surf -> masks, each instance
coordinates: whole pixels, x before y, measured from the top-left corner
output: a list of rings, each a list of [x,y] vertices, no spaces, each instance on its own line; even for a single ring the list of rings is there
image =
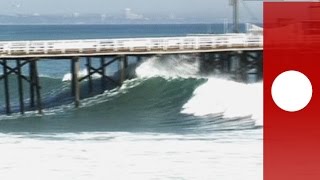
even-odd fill
[[[68,74],[64,74],[61,79],[46,77],[41,77],[41,80],[49,90],[43,95],[45,107],[44,116],[38,117],[44,119],[48,119],[48,128],[44,130],[51,131],[59,130],[59,125],[68,126],[65,131],[78,131],[91,129],[101,131],[109,130],[126,131],[133,131],[138,130],[149,131],[180,132],[178,131],[196,132],[255,128],[262,125],[262,83],[249,84],[236,82],[226,78],[219,76],[219,78],[213,75],[209,76],[204,75],[200,69],[200,61],[191,56],[185,55],[175,55],[171,56],[157,56],[149,58],[132,68],[133,78],[125,81],[121,87],[112,87],[106,90],[99,89],[93,96],[87,93],[85,82],[82,85],[82,96],[85,97],[81,102],[81,109],[73,109],[72,99],[69,97],[70,90],[68,81],[61,81],[68,79]],[[33,127],[21,119],[33,119],[37,117],[36,113],[29,112],[23,118],[17,113],[9,117],[4,116],[0,117],[1,120],[13,119],[23,124],[25,130]],[[65,116],[69,117],[67,121],[61,122],[51,120],[50,116]],[[99,86],[100,82],[98,76],[96,80],[95,86]],[[10,129],[7,125],[6,129],[16,130],[13,125]],[[86,70],[81,70],[82,74],[86,74]]]
[[[236,82],[222,76],[217,77],[213,76],[206,77],[200,72],[200,61],[194,60],[192,56],[178,55],[180,56],[173,56],[170,58],[164,59],[153,57],[138,67],[136,71],[139,78],[162,77],[168,79],[188,79],[192,78],[205,80],[205,82],[194,90],[192,97],[182,106],[180,113],[201,117],[212,115],[217,115],[222,114],[222,118],[235,118],[248,117],[252,118],[257,126],[263,125],[263,83],[261,82],[250,84]]]

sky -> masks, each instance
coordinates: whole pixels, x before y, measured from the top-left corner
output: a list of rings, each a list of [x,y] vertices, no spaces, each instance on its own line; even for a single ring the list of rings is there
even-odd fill
[[[206,18],[211,18],[215,20],[227,18],[230,19],[232,14],[229,4],[229,0],[154,0],[0,0],[0,14],[56,14],[105,14],[109,15],[118,14],[125,14],[126,9],[130,9],[133,15],[142,16],[166,16],[164,15],[175,17],[184,18],[196,16]],[[255,2],[251,0],[250,2],[244,2],[240,3],[240,10],[242,19],[247,20],[256,20],[261,21],[262,17],[262,2]],[[246,0],[239,0],[244,1]]]

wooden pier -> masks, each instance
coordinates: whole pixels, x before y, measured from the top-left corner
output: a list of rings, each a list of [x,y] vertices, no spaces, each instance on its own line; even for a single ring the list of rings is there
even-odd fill
[[[70,59],[71,85],[71,94],[74,98],[75,107],[80,107],[80,83],[85,80],[88,80],[89,92],[93,91],[92,75],[97,74],[101,75],[101,85],[103,86],[107,81],[119,86],[127,79],[126,74],[126,69],[128,66],[128,56],[133,56],[140,60],[142,56],[173,54],[193,54],[202,60],[206,68],[211,66],[222,72],[241,74],[242,69],[248,69],[253,68],[262,70],[262,59],[263,39],[261,34],[238,34],[204,35],[195,35],[180,37],[144,38],[118,39],[67,40],[41,41],[0,41],[0,65],[3,73],[0,77],[4,84],[5,104],[5,112],[8,114],[12,113],[11,108],[11,97],[9,81],[9,76],[14,75],[17,77],[19,104],[21,114],[25,113],[24,85],[26,82],[29,86],[30,98],[29,107],[42,113],[41,86],[37,65],[37,62],[46,59],[60,60],[65,59]],[[106,75],[106,68],[114,63],[119,63],[120,76],[118,80]],[[80,65],[80,59],[85,59],[86,63],[87,75],[83,77],[79,77]],[[100,64],[98,68],[92,67],[92,62],[93,58],[100,59]],[[28,76],[22,74],[21,69],[28,66],[29,73]]]

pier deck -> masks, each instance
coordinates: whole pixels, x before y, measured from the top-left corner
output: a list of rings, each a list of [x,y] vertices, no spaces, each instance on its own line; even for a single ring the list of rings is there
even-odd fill
[[[37,41],[0,41],[0,58],[17,58],[40,57],[38,58],[47,57],[61,57],[84,56],[118,55],[130,55],[153,54],[166,54],[189,53],[214,52],[225,51],[235,51],[258,50],[262,50],[263,46],[263,40],[262,35],[246,34],[223,34],[219,35],[193,35],[181,37],[170,37],[148,38],[137,38],[115,39],[70,40],[59,40]]]
[[[101,84],[102,88],[106,83],[112,83],[120,86],[127,79],[126,70],[128,67],[128,56],[136,57],[138,63],[145,56],[167,54],[192,54],[201,61],[203,69],[208,70],[214,69],[218,72],[238,74],[243,77],[244,74],[257,73],[259,77],[262,77],[262,61],[263,39],[262,34],[246,33],[237,33],[235,34],[205,35],[192,35],[181,37],[134,38],[110,39],[65,40],[27,41],[0,41],[0,66],[2,66],[2,73],[0,77],[4,84],[3,89],[5,96],[5,112],[8,114],[12,113],[11,106],[11,94],[9,77],[13,75],[17,77],[19,106],[21,114],[24,114],[25,110],[26,101],[30,101],[30,107],[42,114],[41,87],[37,65],[38,61],[47,59],[60,60],[58,59],[70,60],[71,84],[71,91],[70,96],[74,97],[75,107],[80,106],[81,93],[80,82],[87,80],[89,88],[89,93],[91,93],[93,88],[92,77],[95,73],[101,75]],[[118,64],[120,74],[117,80],[106,75],[106,67],[114,63]],[[79,77],[80,65],[80,61],[86,59],[87,76]],[[25,99],[23,81],[28,84],[30,91],[30,99]],[[100,63],[99,67],[94,67],[91,61],[94,59],[100,59]],[[24,74],[24,68],[30,73]],[[9,63],[11,61],[16,63]]]

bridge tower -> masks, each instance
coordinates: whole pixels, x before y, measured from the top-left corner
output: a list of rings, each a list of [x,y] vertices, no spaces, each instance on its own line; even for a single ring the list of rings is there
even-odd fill
[[[233,8],[233,32],[235,33],[239,33],[239,0],[230,0],[230,4]]]
[[[239,9],[240,1],[242,2],[249,1],[254,2],[254,1],[258,2],[262,2],[264,0],[229,0],[229,3],[231,7],[232,5],[233,13],[233,29],[232,27],[233,33],[238,33],[240,32],[239,25]]]

